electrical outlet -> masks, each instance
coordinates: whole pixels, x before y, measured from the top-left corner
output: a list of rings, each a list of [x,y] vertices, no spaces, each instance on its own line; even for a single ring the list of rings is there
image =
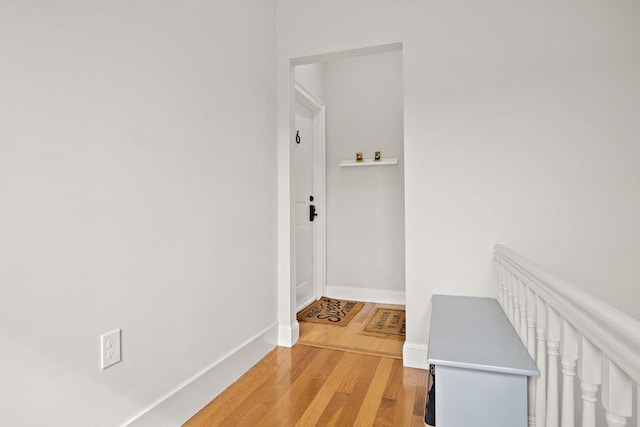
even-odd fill
[[[121,330],[118,329],[111,332],[104,334],[100,337],[101,347],[101,369],[104,369],[116,363],[120,362],[121,358]]]

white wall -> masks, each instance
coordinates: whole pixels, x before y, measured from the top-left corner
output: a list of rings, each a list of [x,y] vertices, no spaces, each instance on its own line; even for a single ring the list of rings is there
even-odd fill
[[[0,2],[0,205],[0,426],[111,426],[123,423],[202,372],[224,360],[225,365],[197,398],[209,399],[275,344],[276,310],[276,155],[274,150],[276,90],[275,85],[275,5],[270,2],[154,2],[55,1],[49,2]],[[115,328],[122,328],[123,361],[103,371],[99,369],[99,335]],[[155,426],[180,424],[174,413],[156,412]],[[234,351],[250,347],[238,360]]]
[[[324,100],[324,62],[318,62],[309,64],[295,66],[295,80],[303,85],[308,90],[321,100]]]
[[[350,297],[381,302],[404,302],[404,221],[402,79],[402,51],[389,52],[330,61],[324,64],[324,98],[327,113],[326,126],[327,135],[326,152],[327,232],[327,286],[329,295],[347,293]],[[340,160],[355,160],[355,152],[363,152],[365,158],[373,159],[375,151],[381,151],[383,157],[395,157],[400,159],[398,165],[374,167],[344,168],[338,167]],[[386,299],[387,295],[396,296],[396,301]]]
[[[640,275],[640,188],[640,85],[639,2],[618,1],[586,2],[499,2],[395,1],[363,2],[283,1],[278,3],[278,138],[281,157],[289,143],[287,80],[289,59],[394,42],[403,42],[404,79],[407,344],[423,355],[427,345],[428,302],[433,293],[493,295],[491,246],[499,241],[639,319]]]

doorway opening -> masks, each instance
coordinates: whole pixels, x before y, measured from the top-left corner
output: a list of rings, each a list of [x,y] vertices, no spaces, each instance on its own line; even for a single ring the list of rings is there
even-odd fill
[[[289,164],[285,166],[290,177],[289,272],[280,271],[280,305],[288,299],[291,329],[281,320],[279,343],[290,346],[297,341],[299,328],[295,314],[308,304],[323,296],[367,302],[404,305],[405,272],[404,267],[404,149],[402,79],[402,44],[396,43],[386,45],[301,58],[291,59],[289,118],[290,140]],[[323,141],[316,149],[315,128],[312,133],[312,149],[303,147],[298,141],[302,131],[308,138],[310,125],[314,128],[313,114],[323,114]],[[315,111],[301,101],[306,95],[315,101]],[[356,153],[362,153],[362,162],[356,160]],[[313,171],[309,171],[305,165],[313,165]]]

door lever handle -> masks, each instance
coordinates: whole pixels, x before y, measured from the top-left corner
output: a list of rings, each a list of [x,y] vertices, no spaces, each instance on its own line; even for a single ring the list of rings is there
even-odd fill
[[[309,206],[309,221],[313,222],[315,218],[318,214],[317,214],[315,205],[311,204]]]

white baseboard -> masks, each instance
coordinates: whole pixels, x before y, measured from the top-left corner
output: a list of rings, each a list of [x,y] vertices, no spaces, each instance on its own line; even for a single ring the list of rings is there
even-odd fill
[[[408,367],[423,369],[428,369],[427,354],[427,346],[422,344],[406,342],[403,346],[403,366]]]
[[[327,285],[327,297],[369,302],[405,305],[405,292],[403,291],[378,289],[341,286]]]
[[[124,424],[124,426],[137,427],[175,427],[184,423],[240,377],[275,347],[278,333],[278,324],[275,323],[225,355],[208,367],[192,377],[155,402],[139,414]]]
[[[301,303],[301,304],[296,307],[296,312],[299,312],[308,306],[316,301],[316,299],[315,295],[313,295],[307,299]]]
[[[299,324],[296,319],[293,324],[279,324],[278,333],[278,346],[291,347],[298,341],[299,337]]]

